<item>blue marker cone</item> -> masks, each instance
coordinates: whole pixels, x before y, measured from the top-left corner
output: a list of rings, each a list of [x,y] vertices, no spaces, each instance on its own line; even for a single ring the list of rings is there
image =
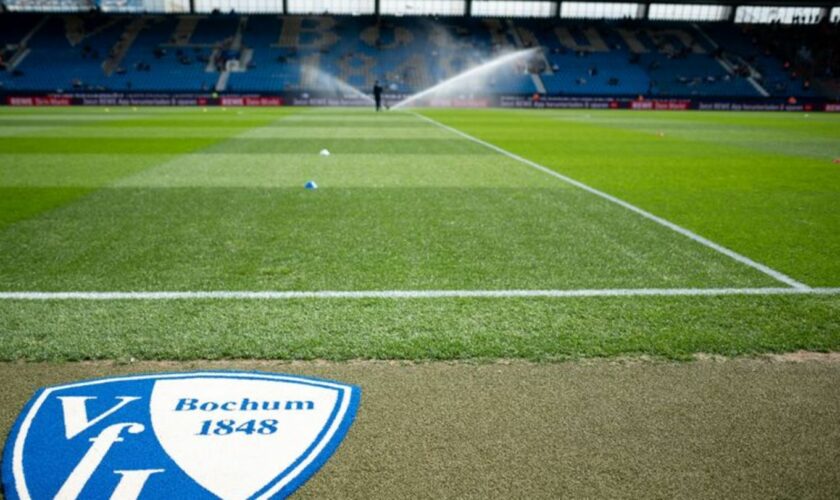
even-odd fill
[[[318,188],[317,184],[313,181],[311,180],[305,183],[305,189],[310,190],[314,190]]]

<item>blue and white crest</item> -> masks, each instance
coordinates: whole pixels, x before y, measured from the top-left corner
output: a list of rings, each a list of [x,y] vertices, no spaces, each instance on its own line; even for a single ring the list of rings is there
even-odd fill
[[[5,445],[2,474],[5,497],[12,499],[139,498],[284,498],[296,490],[328,460],[352,425],[360,399],[360,388],[331,381],[278,374],[243,372],[197,372],[193,373],[139,375],[80,382],[42,389],[35,395],[19,417]]]

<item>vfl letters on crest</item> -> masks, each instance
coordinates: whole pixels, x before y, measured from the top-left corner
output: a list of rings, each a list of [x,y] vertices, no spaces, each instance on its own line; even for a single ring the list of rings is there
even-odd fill
[[[120,498],[275,498],[288,496],[321,467],[340,443],[353,421],[361,392],[354,386],[323,380],[263,373],[203,372],[113,378],[46,388],[38,393],[19,417],[4,450],[3,485],[7,498]]]

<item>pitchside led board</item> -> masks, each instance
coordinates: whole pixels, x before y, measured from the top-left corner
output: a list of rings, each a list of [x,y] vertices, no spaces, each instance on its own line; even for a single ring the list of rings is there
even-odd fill
[[[25,407],[6,442],[3,459],[3,483],[5,496],[12,499],[139,498],[221,498],[225,499],[284,498],[296,490],[326,462],[339,445],[354,420],[361,394],[358,387],[332,381],[279,374],[223,371],[129,376],[79,382],[41,389]]]

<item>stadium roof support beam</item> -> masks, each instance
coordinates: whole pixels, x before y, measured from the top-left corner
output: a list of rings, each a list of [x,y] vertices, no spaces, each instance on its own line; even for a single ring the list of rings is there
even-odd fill
[[[791,7],[825,7],[830,8],[840,6],[840,1],[836,0],[568,0],[571,1],[584,1],[592,3],[664,3],[694,5],[704,5],[709,4],[729,6],[737,7],[743,5]],[[559,8],[565,0],[555,0]]]

